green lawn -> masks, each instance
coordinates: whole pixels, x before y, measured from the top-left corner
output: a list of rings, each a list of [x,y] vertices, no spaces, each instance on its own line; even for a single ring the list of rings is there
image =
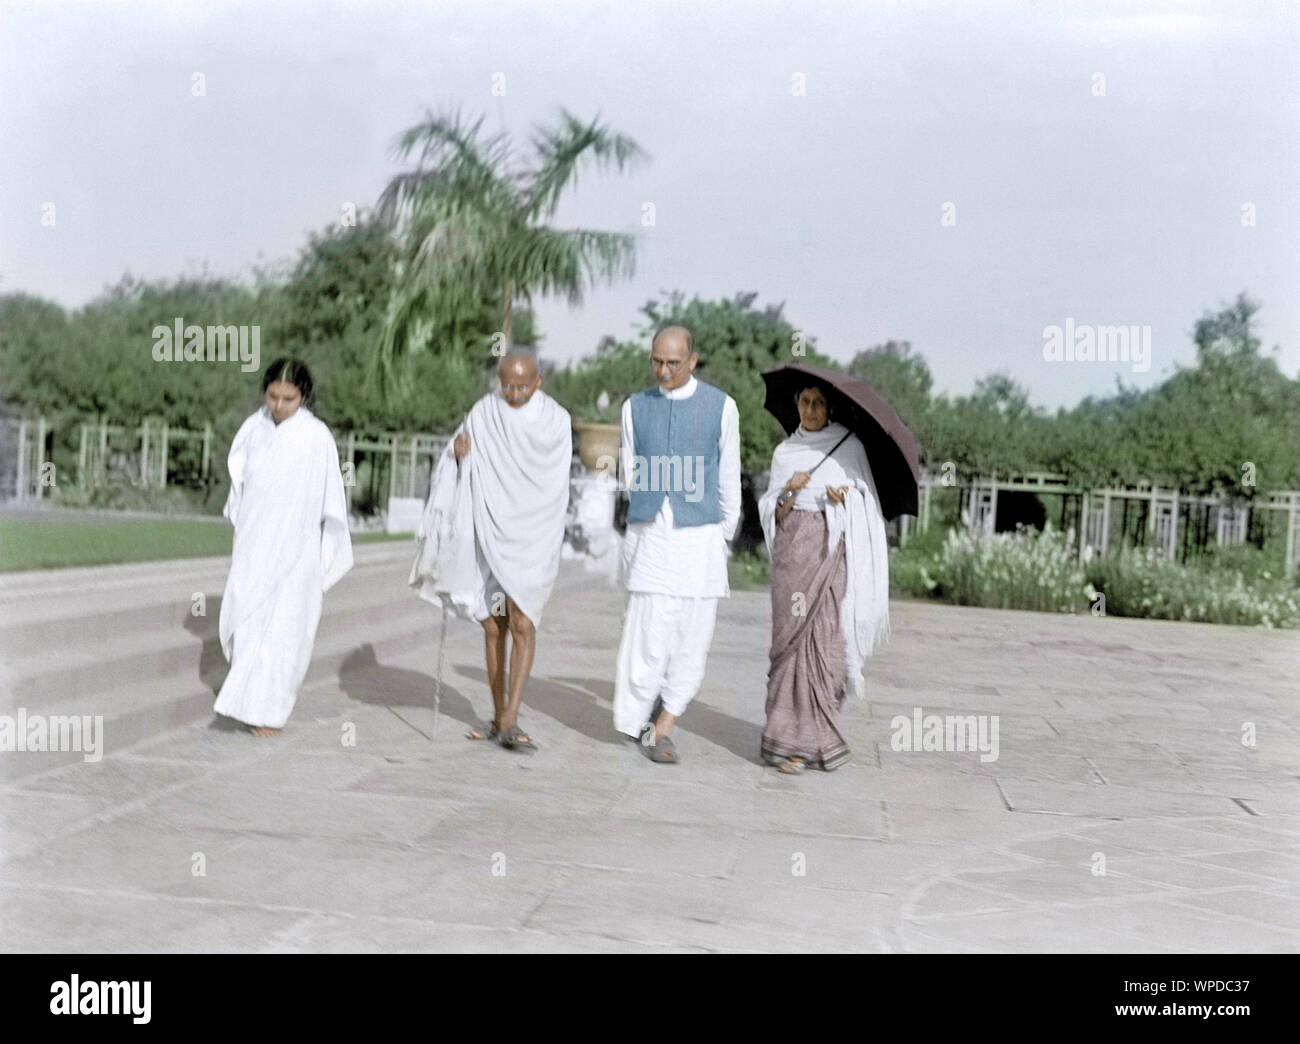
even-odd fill
[[[0,572],[227,555],[231,553],[233,530],[224,520],[210,522],[186,520],[144,519],[89,521],[76,520],[0,518]],[[354,543],[367,543],[392,539],[410,540],[410,534],[371,533],[353,536]]]

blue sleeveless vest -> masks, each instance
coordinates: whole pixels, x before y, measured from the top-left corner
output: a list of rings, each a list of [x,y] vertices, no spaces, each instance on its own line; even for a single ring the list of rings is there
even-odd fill
[[[718,523],[722,520],[719,490],[720,436],[721,416],[727,396],[720,389],[698,380],[695,392],[687,399],[670,399],[656,387],[638,392],[630,398],[633,427],[633,473],[626,477],[629,488],[628,523],[650,522],[657,516],[665,496],[670,498],[675,526],[682,527]]]

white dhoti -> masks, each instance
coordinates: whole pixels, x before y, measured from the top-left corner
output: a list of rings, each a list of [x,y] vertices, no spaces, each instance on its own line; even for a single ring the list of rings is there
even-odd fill
[[[681,716],[702,685],[715,623],[718,599],[714,597],[680,597],[671,595],[631,592],[618,657],[614,701],[615,729],[634,738],[650,717],[655,698],[662,698],[664,710],[675,716]]]
[[[719,430],[719,502],[721,522],[682,527],[676,526],[670,498],[665,497],[657,516],[650,522],[629,524],[624,542],[623,564],[629,596],[617,666],[614,702],[614,723],[617,731],[635,738],[648,719],[658,696],[669,714],[680,717],[702,686],[720,598],[730,597],[727,573],[727,542],[739,524],[741,511],[738,410],[732,398],[725,399]],[[622,420],[622,474],[632,475],[635,438],[630,403],[624,404]],[[663,393],[671,398],[689,398],[697,389],[694,377],[682,388]]]

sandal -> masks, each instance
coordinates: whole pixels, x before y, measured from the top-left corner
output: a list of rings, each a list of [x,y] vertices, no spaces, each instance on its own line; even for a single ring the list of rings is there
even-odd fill
[[[648,723],[643,727],[640,739],[641,744],[646,750],[648,755],[653,762],[665,764],[677,763],[678,759],[673,742],[669,736],[660,737],[657,743],[653,742],[654,724]]]
[[[524,733],[517,724],[499,733],[498,741],[502,747],[508,750],[531,752],[537,749],[531,738]]]
[[[497,741],[500,734],[498,727],[494,721],[488,726],[478,729],[473,729],[465,735],[467,739],[476,741],[480,740]]]
[[[805,770],[806,764],[802,758],[796,757],[788,757],[777,766],[777,770],[783,774],[800,774]]]

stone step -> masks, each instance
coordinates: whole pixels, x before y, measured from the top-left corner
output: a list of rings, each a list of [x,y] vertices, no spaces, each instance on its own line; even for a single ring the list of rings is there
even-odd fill
[[[79,596],[90,599],[121,597],[123,591],[163,585],[178,578],[201,575],[224,578],[230,566],[229,555],[82,567],[34,570],[0,573],[0,599],[7,605],[25,598],[35,604],[52,597]],[[410,560],[414,550],[412,542],[401,540],[352,545],[356,568],[382,561]]]
[[[192,657],[190,670],[146,679],[126,680],[114,686],[60,699],[56,704],[21,702],[28,713],[102,716],[101,755],[124,750],[152,737],[212,716],[215,694],[226,674],[226,663],[214,641],[213,647],[203,649],[208,662],[201,670],[196,670],[198,657]],[[422,642],[436,643],[436,610],[426,606],[428,613],[410,612],[404,626],[386,618],[373,619],[329,636],[318,636],[303,687],[337,677],[344,663],[369,645],[378,659],[408,651]],[[0,752],[0,779],[14,779],[84,760],[84,753],[75,751]],[[16,714],[17,706],[0,709],[0,713]]]
[[[55,646],[45,655],[28,655],[7,664],[9,694],[0,693],[0,705],[54,706],[69,698],[95,694],[122,683],[189,673],[204,675],[213,664],[225,664],[218,637],[219,604],[209,603],[209,615],[195,618],[178,611],[176,626],[131,632],[105,643],[80,644],[69,648]],[[317,633],[317,644],[346,639],[354,630],[379,625],[405,630],[409,620],[414,627],[433,632],[438,611],[390,579],[377,591],[372,588],[335,602],[330,591]]]
[[[211,716],[213,702],[227,669],[216,634],[218,609],[209,598],[208,613],[195,633],[186,630],[171,616],[172,626],[117,637],[104,646],[59,652],[59,662],[51,664],[26,658],[18,663],[19,678],[7,661],[0,657],[0,713],[14,716],[21,706],[30,714],[103,716],[103,753],[120,751],[161,734]],[[371,556],[328,593],[304,688],[336,677],[349,657],[372,654],[381,661],[437,642],[440,611],[417,597],[405,583],[410,559],[409,545],[394,554]],[[26,776],[83,760],[81,751],[7,752],[0,754],[0,779]],[[468,641],[481,656],[482,640],[476,624],[454,620],[448,632],[448,654]],[[552,599],[595,582],[584,570],[565,565],[558,579]],[[563,634],[563,623],[543,621],[543,630]]]
[[[100,657],[111,658],[114,649],[131,636],[150,632],[164,637],[185,629],[196,635],[216,634],[228,562],[218,575],[201,570],[142,586],[121,587],[109,592],[99,589],[84,593],[75,600],[53,597],[27,605],[7,605],[0,615],[0,658],[14,670],[19,670],[24,660],[48,658],[51,650],[68,650],[91,645]],[[396,562],[380,558],[360,563],[326,595],[326,609],[335,610],[385,601],[397,591],[406,591],[404,567],[409,560],[409,553]],[[197,592],[205,595],[204,615],[199,617],[192,614]]]

